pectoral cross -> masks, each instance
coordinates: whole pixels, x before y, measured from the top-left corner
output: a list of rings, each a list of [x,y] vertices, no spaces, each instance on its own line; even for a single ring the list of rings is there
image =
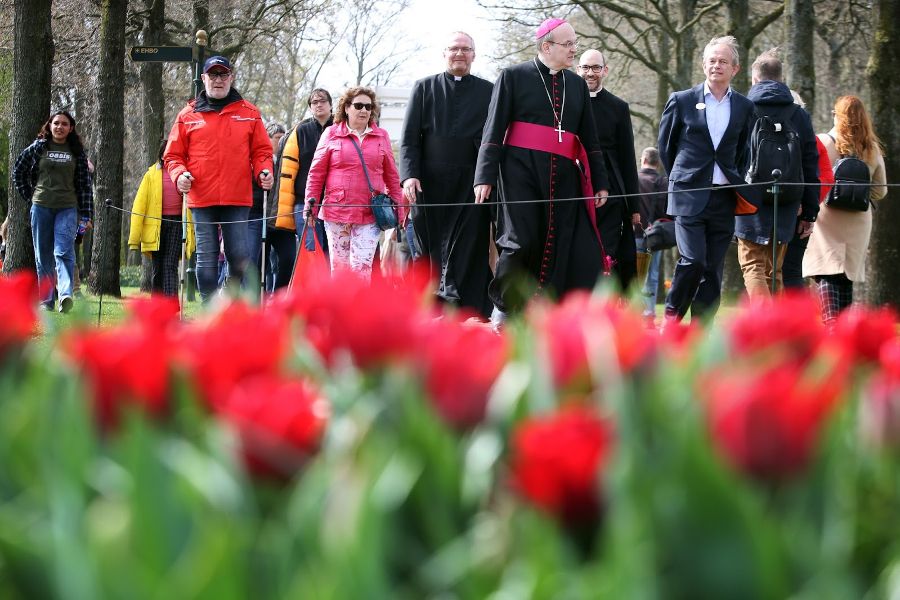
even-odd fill
[[[562,135],[564,131],[561,126],[561,122],[558,122],[557,128],[553,130],[558,133],[558,143],[562,143]]]

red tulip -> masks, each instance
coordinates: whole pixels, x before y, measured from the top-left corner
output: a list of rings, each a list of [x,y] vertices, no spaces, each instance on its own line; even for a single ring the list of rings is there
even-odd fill
[[[22,346],[29,341],[36,331],[38,323],[36,308],[38,300],[38,292],[35,274],[27,271],[21,271],[8,275],[0,275],[0,313],[3,317],[0,321],[0,359],[13,348]]]
[[[142,327],[131,324],[109,329],[95,329],[73,330],[63,338],[62,347],[84,374],[94,409],[95,416],[103,429],[110,429],[116,426],[125,407],[138,409],[152,416],[161,416],[167,411],[171,353],[171,339],[156,329]]]
[[[783,360],[806,360],[812,356],[825,334],[816,300],[811,295],[803,293],[783,295],[769,302],[744,302],[729,324],[731,344],[738,356],[762,352],[780,353]]]
[[[708,377],[700,383],[701,394],[708,399],[708,422],[714,444],[732,465],[751,476],[764,480],[780,480],[803,472],[811,460],[822,428],[843,389],[847,371],[838,359],[828,364],[814,363],[806,370],[794,361],[759,371],[748,369],[738,371],[732,366]]]
[[[289,331],[287,321],[280,311],[260,311],[241,302],[233,302],[211,317],[209,321],[194,324],[179,331],[181,338],[176,345],[179,361],[186,369],[208,405],[214,408],[221,404],[238,382],[256,375],[273,375],[279,373],[288,348]]]
[[[318,451],[330,414],[330,406],[314,385],[305,380],[292,380],[269,376],[249,378],[233,388],[221,407],[220,414],[224,420],[232,426],[239,436],[243,457],[250,472],[260,476],[286,480],[296,473],[309,456]]]
[[[832,332],[833,340],[853,355],[858,361],[874,363],[878,361],[882,345],[886,342],[897,339],[897,314],[889,307],[874,309],[861,306],[854,306],[841,312],[834,325]]]
[[[617,305],[613,302],[596,298],[585,292],[576,292],[569,295],[558,305],[538,305],[529,313],[541,340],[547,346],[554,382],[559,389],[573,389],[585,391],[591,388],[591,365],[596,355],[601,360],[608,355],[615,363],[615,367],[625,372],[630,372],[652,354],[655,348],[655,341],[645,328],[640,314]]]
[[[570,524],[593,521],[599,516],[600,502],[600,476],[610,454],[613,441],[611,424],[586,407],[572,406],[553,414],[534,417],[519,424],[513,432],[511,442],[511,463],[512,485],[526,498],[543,510]]]
[[[418,286],[386,278],[376,277],[367,282],[351,273],[339,272],[321,282],[314,288],[299,290],[289,299],[289,310],[302,318],[305,336],[327,363],[332,364],[342,352],[347,352],[358,367],[365,368],[381,365],[398,358],[407,358],[414,350],[412,341],[421,322],[425,295]]]
[[[503,368],[508,357],[508,343],[504,336],[496,335],[484,326],[473,326],[446,317],[424,323],[419,332],[418,337],[416,360],[421,366],[425,381],[425,387],[436,410],[446,422],[455,427],[463,429],[474,426],[483,421],[490,389]]]

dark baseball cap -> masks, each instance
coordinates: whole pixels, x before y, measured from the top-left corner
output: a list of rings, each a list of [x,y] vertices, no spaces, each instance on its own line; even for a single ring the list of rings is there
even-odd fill
[[[230,72],[232,69],[230,62],[228,59],[222,56],[214,56],[207,59],[204,64],[203,73],[205,74],[213,68],[218,67],[227,71]]]

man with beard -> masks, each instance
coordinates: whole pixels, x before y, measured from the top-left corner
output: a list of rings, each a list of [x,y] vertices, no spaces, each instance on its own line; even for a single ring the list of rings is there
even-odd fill
[[[442,73],[417,81],[412,91],[405,116],[400,146],[400,175],[406,200],[412,204],[414,225],[425,255],[440,271],[437,296],[449,304],[469,308],[484,316],[490,315],[491,305],[486,292],[491,276],[489,261],[490,214],[487,206],[475,206],[472,185],[476,159],[493,87],[490,82],[469,74],[476,54],[474,40],[465,32],[453,32],[443,52],[448,68]],[[450,204],[455,206],[428,206]]]
[[[252,202],[252,183],[254,178],[265,191],[273,186],[272,146],[258,109],[246,100],[232,87],[234,76],[229,59],[215,55],[205,61],[202,76],[204,90],[179,113],[170,133],[163,159],[171,179],[181,193],[187,193],[187,205],[191,209],[195,225],[197,261],[196,270],[198,288],[204,303],[210,299],[218,285],[219,226],[226,258],[231,268],[229,275],[240,282],[248,261],[247,228],[246,222]]]
[[[544,290],[560,296],[574,289],[592,289],[601,271],[609,272],[609,257],[604,254],[596,226],[594,209],[606,203],[608,183],[584,80],[567,70],[574,64],[577,43],[573,27],[562,19],[547,19],[536,32],[538,54],[532,60],[504,69],[496,81],[479,151],[474,182],[476,203],[487,200],[496,186],[500,196],[496,242],[499,254],[495,275],[488,292],[495,307],[491,320],[495,328],[502,326],[508,312],[521,310],[531,296]]]
[[[638,191],[637,169],[634,152],[634,140],[629,105],[606,89],[602,84],[610,71],[604,55],[600,51],[592,49],[582,54],[579,61],[578,71],[587,84],[590,94],[590,102],[598,132],[598,139],[603,155],[610,182],[611,197],[603,207],[597,209],[597,224],[604,247],[615,261],[614,270],[622,290],[626,291],[636,275],[636,249],[633,228],[641,222],[635,195]]]

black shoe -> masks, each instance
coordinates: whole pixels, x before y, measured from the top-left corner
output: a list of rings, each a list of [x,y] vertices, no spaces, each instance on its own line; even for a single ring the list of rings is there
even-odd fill
[[[70,312],[74,304],[73,300],[71,296],[65,296],[60,299],[59,312],[62,313],[66,313]]]
[[[55,303],[54,301],[50,301],[48,302],[41,302],[40,307],[45,311],[49,312],[53,312],[55,309]]]

